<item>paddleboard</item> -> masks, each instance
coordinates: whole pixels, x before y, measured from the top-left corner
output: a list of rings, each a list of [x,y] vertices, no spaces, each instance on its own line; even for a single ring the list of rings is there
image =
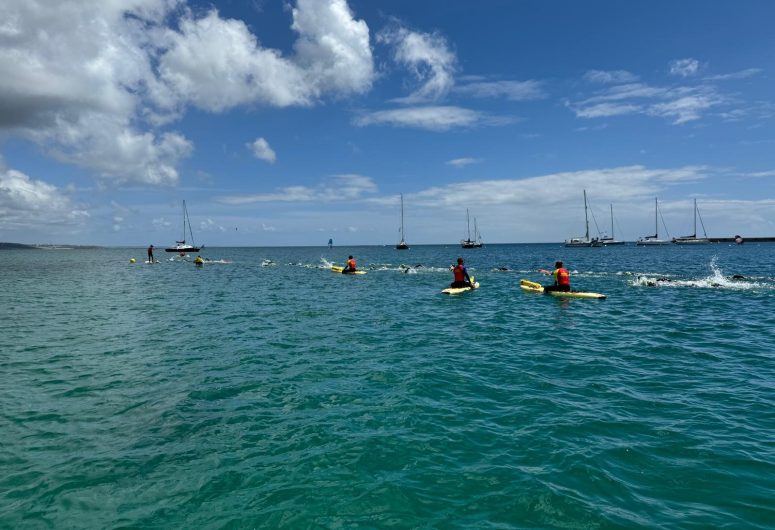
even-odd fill
[[[451,294],[449,295],[460,294],[469,291],[474,290],[470,287],[466,287],[456,288],[449,287],[441,291],[444,294]],[[479,282],[474,282],[474,289],[478,289],[480,285]]]
[[[344,274],[363,275],[367,274],[367,272],[362,270],[357,270],[353,272],[349,272],[345,273],[343,272],[344,268],[345,267],[336,266],[332,266],[331,268],[331,272],[336,273]]]
[[[158,264],[161,263],[157,260],[153,261],[145,260],[144,263],[147,264]]]
[[[592,292],[572,291],[565,292],[559,291],[551,291],[547,294],[557,297],[576,298],[599,299],[605,299],[607,295]],[[537,293],[544,293],[544,288],[541,284],[523,279],[520,282],[520,287],[525,291]]]

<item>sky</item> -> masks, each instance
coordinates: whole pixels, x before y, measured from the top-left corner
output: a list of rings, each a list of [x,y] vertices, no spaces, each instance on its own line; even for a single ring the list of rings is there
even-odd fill
[[[611,209],[615,238],[631,240],[654,233],[654,200],[659,199],[661,237],[692,234],[694,199],[709,237],[775,236],[775,3],[768,0],[651,2],[518,0],[251,0],[208,2],[177,0],[4,0],[0,5],[0,242],[169,246],[182,237],[182,200],[186,201],[196,243],[211,246],[325,245],[330,237],[337,246],[396,244],[400,238],[400,193],[404,196],[406,241],[410,244],[455,243],[466,236],[466,211],[476,222],[485,243],[556,242],[585,234],[584,189],[587,193],[592,235],[611,233]]]

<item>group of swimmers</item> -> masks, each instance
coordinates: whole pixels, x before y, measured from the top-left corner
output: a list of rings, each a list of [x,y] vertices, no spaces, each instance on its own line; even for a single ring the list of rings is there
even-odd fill
[[[155,259],[153,254],[154,248],[154,244],[150,244],[147,250],[148,260],[149,263],[159,263]],[[198,255],[194,260],[194,265],[202,265],[206,261],[202,257]],[[180,257],[185,258],[187,253],[184,252],[180,252]]]
[[[544,292],[547,293],[554,291],[568,292],[571,290],[570,281],[570,273],[563,265],[563,261],[556,261],[554,270],[550,271],[543,269],[538,269],[538,271],[550,275],[554,278],[553,284],[544,286]],[[463,288],[467,287],[474,289],[474,283],[468,273],[462,257],[458,257],[456,266],[452,267],[454,279],[450,286],[452,288]],[[356,272],[357,268],[357,264],[352,255],[349,255],[347,263],[342,272],[344,274],[351,274]]]

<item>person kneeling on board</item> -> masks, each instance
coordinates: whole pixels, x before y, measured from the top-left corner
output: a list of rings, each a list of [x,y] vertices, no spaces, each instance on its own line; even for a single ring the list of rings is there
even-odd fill
[[[474,286],[470,278],[464,265],[464,261],[462,257],[457,258],[457,266],[453,267],[454,281],[450,285],[451,288],[458,288],[469,287],[473,289]]]
[[[560,291],[567,292],[571,290],[570,285],[570,274],[567,269],[564,268],[562,261],[556,261],[554,271],[550,273],[554,279],[554,283],[548,286],[544,286],[544,293],[546,294],[553,291]],[[541,270],[543,272],[548,273],[548,271]]]
[[[356,272],[356,262],[352,255],[351,254],[348,258],[347,264],[346,265],[342,271],[343,274],[353,273]]]

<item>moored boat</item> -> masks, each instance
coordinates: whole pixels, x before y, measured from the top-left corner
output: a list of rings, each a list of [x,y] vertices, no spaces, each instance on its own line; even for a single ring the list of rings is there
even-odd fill
[[[598,238],[590,238],[589,235],[588,207],[587,203],[586,190],[583,191],[584,197],[585,223],[586,230],[584,237],[575,237],[565,240],[565,247],[599,247],[603,245]]]
[[[638,239],[636,246],[653,246],[666,245],[673,244],[671,240],[660,239],[658,233],[658,218],[659,214],[658,205],[658,200],[659,199],[655,198],[655,234],[652,236],[644,236]],[[666,233],[668,229],[665,227]],[[663,224],[664,226],[664,219]]]
[[[700,215],[700,220],[703,230],[704,237],[701,238],[697,237],[697,219],[699,215],[699,212],[697,207],[696,198],[694,200],[694,231],[692,235],[673,238],[672,242],[681,245],[686,245],[709,244],[710,242],[705,232],[705,228]]]
[[[202,248],[195,245],[192,231],[185,200],[183,200],[183,236],[181,240],[177,240],[175,246],[165,248],[165,252],[174,252],[184,254],[190,252],[198,252]],[[187,243],[186,238],[186,228],[187,224],[191,243]]]

